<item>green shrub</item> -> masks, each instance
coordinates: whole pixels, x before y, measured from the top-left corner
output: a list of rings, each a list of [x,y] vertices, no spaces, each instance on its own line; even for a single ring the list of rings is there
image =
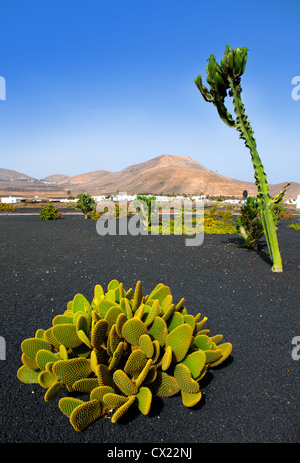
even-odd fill
[[[300,219],[298,219],[296,223],[288,225],[287,228],[298,230],[300,230]]]
[[[264,234],[264,230],[262,222],[260,216],[260,208],[256,198],[249,196],[246,201],[241,207],[240,212],[240,216],[237,217],[236,233],[240,236],[244,238],[244,245],[251,249],[257,249],[258,245],[258,241],[262,238]]]
[[[57,219],[62,218],[62,214],[57,207],[56,207],[51,203],[49,203],[41,210],[39,212],[41,220],[53,220]]]
[[[0,203],[0,211],[12,211],[16,210],[16,207],[11,204],[5,203]]]
[[[89,216],[93,221],[97,221],[106,211],[107,213],[107,208],[104,208],[104,210],[99,212],[97,212],[96,207],[95,207],[89,215]]]
[[[133,404],[145,415],[149,414],[153,395],[168,397],[181,393],[183,406],[192,407],[201,400],[200,382],[209,368],[217,366],[229,356],[232,350],[231,342],[221,343],[223,336],[219,334],[211,337],[210,330],[204,329],[207,317],[201,319],[201,314],[194,316],[187,313],[183,298],[175,305],[169,287],[159,283],[149,295],[144,296],[140,280],[133,289],[125,290],[123,284],[113,279],[108,285],[106,293],[100,285],[95,286],[93,299],[90,304],[82,294],[76,294],[63,313],[54,317],[50,328],[37,330],[34,337],[26,339],[21,343],[23,365],[18,369],[17,376],[20,381],[27,384],[36,383],[46,390],[44,397],[46,402],[54,400],[64,386],[71,395],[60,399],[58,404],[61,411],[69,417],[71,425],[78,431],[82,431],[98,418],[112,413],[111,422],[116,423]],[[88,394],[88,401],[82,400],[82,393]],[[80,393],[80,399],[75,396]]]
[[[151,216],[153,216],[153,214],[159,210],[160,206],[159,202],[156,201],[156,197],[154,196],[142,196],[138,195],[136,199],[134,201],[134,205],[140,217],[140,221],[142,222],[145,227],[147,227],[151,226]]]
[[[171,234],[193,234],[196,227],[198,232],[203,231],[203,223],[204,225],[204,232],[208,234],[232,234],[236,232],[236,228],[233,219],[233,214],[227,210],[222,211],[217,209],[218,203],[210,208],[210,210],[204,214],[204,221],[202,216],[199,221],[196,217],[184,220],[184,213],[179,213],[175,220],[171,219],[170,221],[170,225],[166,222],[160,221],[159,225],[153,226],[149,226],[148,230],[154,233],[166,234],[170,233]],[[196,221],[198,220],[197,228],[196,225]]]
[[[105,219],[114,219],[114,218],[118,219],[127,217],[127,218],[131,217],[130,205],[128,204],[126,206],[121,206],[117,203],[112,202],[110,206],[111,207],[104,206],[102,210],[100,210],[95,207],[91,213],[90,212],[89,216],[92,220],[96,221],[104,214],[106,214]]]
[[[204,232],[208,234],[232,234],[236,233],[236,228],[234,224],[233,225],[233,220],[232,218],[220,219],[209,217],[205,217],[204,220]]]

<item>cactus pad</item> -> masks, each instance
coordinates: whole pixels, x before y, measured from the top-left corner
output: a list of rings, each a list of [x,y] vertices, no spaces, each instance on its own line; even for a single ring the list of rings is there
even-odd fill
[[[166,338],[166,346],[171,346],[174,355],[177,363],[184,359],[191,344],[193,331],[192,327],[189,324],[185,323],[178,326],[171,331]]]
[[[76,294],[73,300],[72,309],[74,313],[78,311],[85,313],[86,309],[90,309],[90,305],[86,298],[81,294]]]
[[[104,403],[104,395],[108,393],[114,393],[114,389],[112,387],[108,386],[98,386],[93,389],[90,394],[90,400],[96,399],[100,401],[103,405]]]
[[[196,405],[201,399],[202,398],[202,394],[201,391],[199,391],[195,393],[190,393],[184,390],[181,390],[182,400],[184,406],[188,407],[192,407]]]
[[[174,395],[180,391],[180,387],[174,377],[162,371],[158,371],[157,373],[157,377],[156,378],[151,385],[151,391],[155,394],[161,397],[170,397]]]
[[[147,362],[147,357],[143,350],[139,349],[135,350],[133,350],[129,356],[127,361],[124,367],[124,372],[133,377],[137,377],[140,373],[146,364]]]
[[[60,409],[66,416],[70,417],[71,414],[75,408],[84,403],[86,403],[84,401],[76,398],[70,397],[64,397],[59,400],[59,404],[58,404]]]
[[[38,377],[38,381],[41,386],[46,389],[50,387],[59,380],[57,378],[52,372],[48,371],[41,371]]]
[[[139,410],[145,415],[149,413],[152,401],[152,395],[151,390],[147,387],[141,387],[136,395],[136,397],[138,405]]]
[[[102,412],[102,408],[101,403],[97,400],[92,400],[79,405],[72,411],[70,417],[70,421],[75,430],[79,431],[83,431],[85,429],[96,420],[101,417]]]
[[[112,409],[118,408],[122,405],[127,402],[128,398],[128,397],[114,393],[107,393],[103,396],[103,400],[105,404],[108,408],[114,408]]]
[[[52,326],[45,330],[37,330],[34,338],[25,339],[21,344],[21,360],[23,365],[17,370],[17,378],[24,383],[36,383],[46,390],[43,399],[47,402],[56,399],[63,387],[69,393],[87,394],[90,398],[86,401],[73,397],[63,397],[58,401],[59,408],[69,419],[71,424],[76,431],[83,431],[97,419],[112,412],[111,422],[115,424],[135,404],[143,415],[149,414],[154,394],[166,398],[181,393],[183,406],[192,407],[201,400],[200,382],[210,368],[217,366],[231,354],[232,346],[229,342],[221,344],[223,335],[210,336],[210,330],[202,329],[208,318],[200,320],[201,314],[194,316],[187,313],[183,298],[175,305],[169,288],[160,282],[149,295],[144,297],[141,282],[137,282],[135,288],[126,290],[118,280],[112,280],[108,285],[106,293],[100,285],[96,285],[93,299],[90,304],[82,294],[77,294],[67,305],[67,309],[52,319]]]
[[[125,403],[118,408],[117,409],[113,415],[111,421],[113,423],[117,422],[128,410],[134,402],[135,402],[136,398],[135,396],[130,396]]]
[[[150,358],[153,356],[154,352],[153,342],[148,334],[145,334],[140,337],[139,342],[140,349],[144,352],[147,357]]]
[[[180,389],[190,393],[195,393],[199,391],[199,383],[196,381],[192,379],[192,376],[189,368],[185,365],[181,363],[177,364],[174,371],[174,375],[176,380],[180,387]]]
[[[44,400],[47,402],[49,402],[55,399],[63,387],[63,383],[59,381],[57,381],[51,385],[47,390],[44,396]]]
[[[53,374],[59,378],[62,382],[66,384],[71,385],[76,381],[83,378],[87,377],[92,371],[90,366],[90,362],[86,359],[80,358],[76,358],[72,359],[66,360],[61,360],[55,363],[52,368]]]
[[[140,337],[144,334],[147,334],[147,329],[143,322],[137,317],[134,317],[130,319],[123,325],[122,332],[122,333],[124,337],[127,342],[134,346],[138,346]]]
[[[96,348],[100,348],[103,342],[107,332],[108,328],[108,324],[107,320],[103,319],[102,319],[95,323],[93,330],[92,331],[91,342],[92,346]]]
[[[123,370],[116,370],[113,375],[113,378],[114,382],[119,389],[125,394],[129,396],[132,395],[136,394],[138,391],[138,389],[136,385]]]
[[[156,316],[153,323],[151,325],[148,329],[149,336],[158,341],[161,347],[165,345],[165,341],[168,334],[168,330],[166,322],[160,316]]]
[[[80,338],[79,338],[77,334],[76,325],[70,324],[56,324],[52,329],[53,336],[55,337],[59,344],[63,344],[67,347],[74,348],[79,346],[82,342]]]
[[[24,340],[21,344],[21,349],[24,354],[29,358],[35,360],[36,355],[39,350],[42,349],[50,351],[52,350],[51,344],[44,340],[36,338],[29,338]]]
[[[185,358],[182,362],[182,364],[186,365],[189,369],[194,379],[198,377],[199,377],[200,374],[205,365],[206,361],[206,357],[205,353],[201,350],[199,350],[193,352],[185,357]]]
[[[39,372],[37,372],[28,368],[26,365],[22,365],[18,370],[17,372],[17,376],[20,381],[24,383],[30,384],[34,383],[38,383]]]

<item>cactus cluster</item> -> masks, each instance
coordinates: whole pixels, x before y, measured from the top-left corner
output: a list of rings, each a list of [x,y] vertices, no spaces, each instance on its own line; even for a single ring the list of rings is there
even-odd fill
[[[91,303],[81,294],[77,294],[68,304],[63,314],[54,316],[51,328],[37,330],[35,337],[26,339],[21,344],[23,366],[18,369],[17,376],[22,383],[37,383],[46,389],[44,397],[46,402],[55,399],[64,386],[71,394],[60,398],[58,405],[61,411],[68,416],[73,427],[77,432],[85,429],[98,418],[112,413],[111,420],[115,424],[134,403],[143,415],[147,415],[150,410],[153,395],[168,397],[181,393],[183,405],[191,407],[198,403],[202,396],[199,383],[209,368],[219,365],[230,355],[232,348],[231,343],[221,343],[223,336],[219,334],[210,337],[210,331],[204,327],[208,317],[201,318],[201,314],[194,316],[187,313],[183,298],[175,305],[169,286],[159,283],[149,295],[144,296],[140,280],[136,284],[135,289],[125,290],[123,284],[113,279],[108,285],[106,293],[100,285],[94,287],[94,297]],[[89,394],[89,400],[85,401],[76,397],[76,392]]]

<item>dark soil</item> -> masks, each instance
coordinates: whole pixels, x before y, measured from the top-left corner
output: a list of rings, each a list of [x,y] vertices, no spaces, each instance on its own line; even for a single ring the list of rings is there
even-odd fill
[[[66,217],[56,221],[41,221],[38,216],[0,216],[0,240],[1,270],[0,297],[1,319],[0,334],[6,341],[6,360],[0,360],[1,390],[0,413],[0,443],[148,443],[160,445],[171,443],[181,445],[196,443],[299,443],[300,434],[299,413],[299,372],[300,362],[292,358],[292,338],[300,336],[299,315],[300,287],[300,232],[286,228],[289,221],[280,221],[278,235],[284,269],[282,274],[273,274],[264,241],[257,252],[249,251],[242,247],[241,239],[233,235],[205,235],[204,243],[198,247],[186,247],[184,236],[101,236],[97,234],[95,221],[84,220],[83,215]],[[114,278],[122,281],[127,289],[142,281],[144,294],[148,294],[160,282],[170,286],[175,301],[185,298],[187,311],[195,315],[200,312],[209,319],[204,327],[211,330],[211,335],[221,333],[233,346],[232,356],[221,366],[210,370],[201,383],[202,401],[193,410],[183,406],[180,395],[164,399],[155,399],[148,417],[130,410],[119,423],[112,424],[110,419],[100,419],[82,433],[76,432],[58,407],[58,399],[49,403],[44,402],[44,390],[38,385],[27,385],[20,382],[16,375],[21,363],[21,343],[25,338],[33,337],[38,328],[49,328],[55,315],[63,313],[69,300],[77,293],[82,293],[91,301],[95,284],[101,284],[104,288]]]

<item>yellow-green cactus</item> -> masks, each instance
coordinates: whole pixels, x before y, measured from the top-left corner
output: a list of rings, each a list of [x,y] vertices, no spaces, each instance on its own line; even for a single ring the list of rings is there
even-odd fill
[[[79,405],[73,410],[70,416],[70,421],[75,430],[82,431],[88,427],[92,423],[96,420],[101,417],[102,407],[100,401],[96,399],[89,401]]]
[[[135,378],[139,375],[146,364],[147,362],[147,357],[145,353],[142,349],[136,349],[131,352],[124,367],[124,372],[131,376],[131,377]]]
[[[137,403],[139,409],[145,416],[149,413],[152,401],[152,394],[151,390],[147,387],[140,387],[139,391],[136,395]]]
[[[86,359],[78,357],[80,358],[76,358],[67,360],[61,360],[55,363],[52,368],[53,374],[59,378],[63,382],[72,386],[75,381],[88,377],[92,371],[90,366],[90,362]]]
[[[126,341],[130,344],[134,346],[138,346],[140,337],[144,334],[147,334],[147,329],[143,322],[138,317],[134,317],[130,319],[123,325],[122,332],[122,333]]]
[[[144,334],[140,337],[139,342],[140,349],[146,354],[146,357],[150,358],[153,356],[154,352],[154,348],[153,343],[149,335],[148,334]]]
[[[180,325],[173,330],[167,335],[166,340],[166,346],[170,345],[175,358],[176,362],[183,360],[186,355],[191,344],[192,340],[193,329],[191,327],[188,323],[183,323],[185,324]]]
[[[100,417],[112,413],[111,420],[114,424],[134,405],[146,416],[150,411],[153,394],[165,398],[181,393],[183,406],[192,407],[201,400],[200,382],[210,368],[217,366],[230,355],[232,348],[231,343],[221,343],[223,336],[219,334],[210,337],[210,330],[202,328],[207,321],[207,317],[201,318],[200,312],[195,316],[187,312],[183,297],[178,303],[174,303],[170,288],[161,283],[157,285],[149,295],[144,296],[140,280],[136,284],[135,289],[125,289],[122,283],[115,279],[109,282],[106,293],[101,285],[95,285],[93,299],[90,304],[82,294],[77,294],[67,305],[67,309],[60,315],[53,317],[51,328],[37,330],[34,338],[25,339],[21,344],[22,353],[21,358],[22,364],[17,373],[18,379],[25,384],[36,383],[45,389],[44,400],[48,402],[56,398],[64,386],[73,396],[77,393],[89,395],[89,400],[85,401],[75,397],[64,397],[59,400],[59,408],[70,419],[70,423],[76,431],[82,431]]]
[[[117,408],[111,419],[111,422],[114,423],[120,419],[127,411],[134,402],[135,402],[136,398],[135,396],[130,396],[124,404]]]

